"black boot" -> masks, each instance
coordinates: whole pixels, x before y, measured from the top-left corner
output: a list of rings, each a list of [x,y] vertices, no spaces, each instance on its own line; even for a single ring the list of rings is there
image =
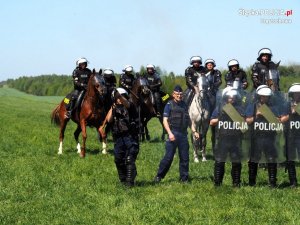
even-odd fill
[[[116,167],[118,172],[120,182],[124,184],[125,184],[126,180],[126,168],[125,164],[116,163]]]
[[[255,186],[256,184],[256,180],[258,167],[258,163],[253,162],[249,162],[248,164],[249,170],[249,185],[251,186]]]
[[[241,179],[240,180],[241,172],[241,167],[242,169],[241,163],[232,163],[232,168],[231,173],[233,185],[233,187],[240,187]]]
[[[287,161],[287,166],[289,178],[290,184],[291,187],[295,187],[297,186],[297,182],[296,171],[295,162],[293,161]]]
[[[275,188],[276,187],[277,179],[277,164],[275,163],[268,163],[268,169],[269,181],[269,185],[271,188]]]
[[[126,184],[129,188],[130,187],[134,186],[134,181],[137,174],[136,167],[134,160],[132,156],[128,156],[126,159]]]
[[[214,170],[214,182],[215,186],[220,186],[222,183],[225,171],[225,162],[219,162],[215,161]]]
[[[67,119],[71,118],[72,113],[75,103],[75,99],[72,97],[69,104],[66,109],[67,109],[67,111],[65,115],[65,119],[66,117]]]

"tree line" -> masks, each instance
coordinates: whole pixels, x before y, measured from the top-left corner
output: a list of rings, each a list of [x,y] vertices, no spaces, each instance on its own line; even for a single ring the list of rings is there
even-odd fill
[[[28,76],[23,76],[16,79],[9,79],[1,84],[2,85],[7,84],[9,87],[14,88],[23,92],[39,96],[65,96],[73,90],[73,81],[71,75],[62,75],[50,74],[52,75]],[[280,87],[282,91],[287,91],[290,85],[296,82],[300,82],[300,65],[296,64],[291,65],[287,65],[279,66],[279,70],[281,75]],[[160,74],[163,83],[162,90],[167,93],[171,93],[175,85],[177,84],[181,85],[183,89],[186,89],[186,83],[184,75],[166,71],[161,69],[160,67],[156,67],[158,74]],[[248,90],[252,90],[251,71],[251,67],[247,67],[245,70],[249,84]],[[142,65],[138,73],[142,75],[146,73],[146,69]],[[227,71],[222,69],[222,76],[223,82],[221,87],[225,86],[224,78]],[[119,80],[120,74],[115,74],[117,79],[117,85],[119,84]]]

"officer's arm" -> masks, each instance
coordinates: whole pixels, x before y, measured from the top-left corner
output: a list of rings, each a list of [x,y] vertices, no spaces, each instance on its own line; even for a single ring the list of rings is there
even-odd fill
[[[112,114],[112,107],[111,107],[106,116],[102,124],[101,125],[98,130],[102,138],[106,138],[105,128],[107,124],[107,123],[111,123],[113,119]]]
[[[160,77],[158,80],[157,78],[157,83],[153,85],[151,85],[151,88],[154,88],[162,86],[162,83]]]
[[[76,72],[76,69],[75,69],[72,74],[73,82],[76,87],[81,87],[81,84],[80,84],[78,76]]]
[[[245,72],[243,70],[242,75],[242,85],[243,89],[246,89],[248,86],[247,76]]]
[[[246,121],[248,125],[252,124],[254,121],[254,117],[246,117]]]
[[[251,78],[253,82],[254,86],[254,87],[258,87],[260,84],[261,86],[261,84],[258,78],[258,67],[256,63],[255,63],[252,68],[252,74]]]
[[[168,117],[163,117],[163,123],[164,127],[167,132],[169,136],[169,140],[172,141],[176,140],[175,139],[175,137],[170,128],[168,121]]]
[[[189,88],[194,89],[194,85],[192,81],[192,74],[190,70],[191,69],[186,69],[185,74],[186,79],[186,83]]]
[[[218,69],[216,73],[216,78],[214,84],[213,83],[214,87],[218,88],[222,83],[222,75],[220,71]]]

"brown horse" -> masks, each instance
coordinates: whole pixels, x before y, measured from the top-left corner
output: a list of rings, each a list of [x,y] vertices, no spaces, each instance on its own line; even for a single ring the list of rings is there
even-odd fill
[[[85,145],[87,136],[86,126],[96,127],[97,131],[105,117],[104,103],[104,97],[106,93],[106,88],[104,79],[102,75],[101,69],[97,74],[94,69],[90,78],[88,82],[88,87],[82,102],[81,107],[74,109],[71,118],[77,125],[77,128],[74,133],[74,136],[77,143],[77,149],[79,154],[80,152],[80,157],[85,157],[86,147]],[[62,154],[62,147],[64,136],[64,134],[69,118],[65,118],[66,108],[63,100],[52,112],[51,117],[51,121],[56,124],[60,126],[60,133],[59,137],[60,143],[58,151],[58,154]],[[102,153],[106,155],[106,138],[103,141],[103,148]],[[82,148],[80,148],[80,144],[78,138],[81,131],[82,133]]]
[[[134,82],[132,88],[130,92],[130,97],[132,101],[136,107],[138,111],[139,117],[140,126],[139,127],[139,134],[140,140],[144,140],[146,134],[146,139],[149,141],[150,137],[148,133],[147,124],[151,118],[156,116],[156,113],[153,102],[153,98],[152,94],[150,90],[149,84],[146,78],[139,76]]]

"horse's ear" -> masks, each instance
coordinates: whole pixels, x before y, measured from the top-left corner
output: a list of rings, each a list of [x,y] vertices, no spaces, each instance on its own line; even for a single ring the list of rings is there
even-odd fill
[[[94,75],[96,72],[94,67],[93,72]]]
[[[99,75],[102,75],[102,69],[99,70]]]

